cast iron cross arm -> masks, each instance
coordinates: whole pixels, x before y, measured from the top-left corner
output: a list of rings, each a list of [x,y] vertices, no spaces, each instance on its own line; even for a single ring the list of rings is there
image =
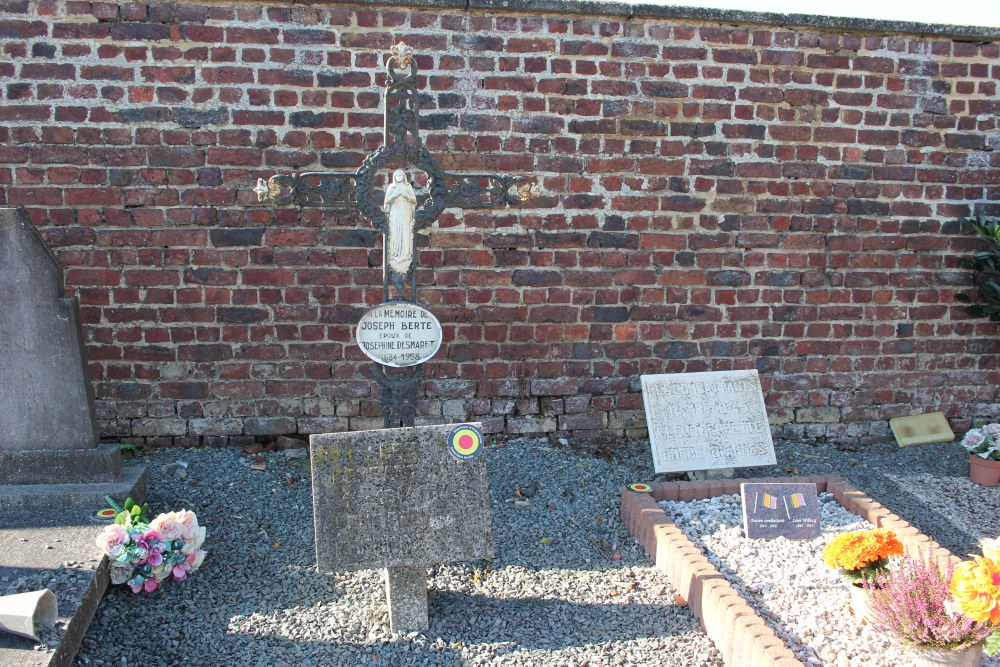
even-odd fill
[[[435,221],[440,211],[446,208],[489,208],[520,205],[526,201],[530,182],[526,177],[491,174],[455,174],[438,169],[436,174],[442,186],[437,193],[432,192],[419,198],[420,206],[415,221],[415,229],[424,229]],[[358,171],[351,173],[325,172],[309,172],[275,175],[255,189],[260,201],[266,201],[275,206],[295,205],[301,207],[349,208],[360,209],[380,228],[379,217],[384,218],[384,214],[379,207],[365,207],[357,201],[358,180],[366,177],[361,171],[367,168],[363,165]],[[416,166],[428,165],[434,159],[428,154],[413,161]],[[436,206],[423,206],[432,197]]]
[[[355,208],[384,234],[388,232],[386,215],[378,203],[382,201],[375,188],[374,179],[379,170],[402,164],[410,164],[424,171],[428,177],[428,192],[418,198],[418,206],[414,220],[414,232],[432,225],[446,208],[489,208],[524,204],[531,196],[531,179],[521,176],[493,174],[463,174],[446,172],[423,146],[419,136],[419,96],[417,90],[417,67],[410,48],[401,42],[394,47],[386,65],[387,76],[385,99],[384,145],[366,157],[356,172],[309,172],[273,176],[266,182],[259,180],[255,190],[260,201],[269,201],[274,207],[291,204],[304,207]],[[396,66],[410,70],[404,76]]]

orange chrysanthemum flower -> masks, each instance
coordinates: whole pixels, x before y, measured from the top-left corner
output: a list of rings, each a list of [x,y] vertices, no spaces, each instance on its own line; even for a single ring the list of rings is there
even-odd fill
[[[965,616],[979,622],[988,621],[995,625],[1000,623],[1000,563],[993,559],[983,556],[973,556],[973,561],[965,561],[956,566],[950,586],[950,590],[954,601]]]
[[[824,562],[831,568],[844,570],[850,572],[864,569],[876,564],[891,556],[902,556],[903,546],[893,532],[887,529],[875,529],[866,531],[853,531],[837,535],[823,551]]]

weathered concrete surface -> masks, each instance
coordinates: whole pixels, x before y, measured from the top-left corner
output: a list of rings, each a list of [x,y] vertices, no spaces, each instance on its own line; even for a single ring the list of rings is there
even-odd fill
[[[110,482],[116,481],[121,473],[121,458],[119,448],[115,445],[103,445],[92,449],[49,450],[37,451],[17,451],[5,452],[0,459],[0,484],[9,485],[26,485],[39,484],[39,470],[44,469],[45,480],[47,484],[76,484]]]
[[[683,3],[679,5],[637,1],[595,0],[370,0],[367,5],[464,10],[474,12],[518,12],[555,14],[565,16],[580,15],[656,19],[675,19],[716,23],[795,27],[883,34],[908,34],[975,39],[994,40],[1000,38],[1000,28],[993,26],[940,24],[915,21],[861,18],[852,17],[706,7],[699,7],[697,2]],[[356,4],[356,0],[325,0],[331,4]],[[976,17],[964,17],[967,21]]]
[[[422,565],[493,557],[492,524],[485,455],[469,460],[456,459],[449,451],[447,437],[456,424],[316,435],[310,436],[317,562],[321,572]]]
[[[103,501],[88,507],[67,508],[57,505],[30,511],[0,511],[0,593],[19,578],[63,580],[49,587],[58,598],[59,625],[62,629],[58,646],[47,651],[36,651],[33,640],[0,633],[0,667],[67,667],[71,665],[109,581],[107,561],[101,555],[95,544],[96,535],[107,522],[95,519],[93,513],[107,505]],[[124,494],[114,494],[117,501],[129,496],[141,503],[146,494],[146,478],[144,472]]]
[[[390,630],[397,633],[418,630],[425,630],[429,628],[427,579],[427,568],[422,566],[388,568],[384,570],[387,600],[389,609]]]
[[[60,266],[22,209],[0,207],[0,318],[0,451],[90,449],[97,445],[99,437],[93,406],[93,394],[83,349],[77,299],[62,295],[62,272]],[[48,471],[39,471],[38,483],[50,481],[43,475]]]
[[[0,394],[0,511],[78,507],[99,508],[105,495],[125,498],[138,483],[146,484],[143,470],[129,470],[123,477],[120,453],[115,445],[99,446],[93,391],[88,373],[77,299],[63,296],[62,268],[22,209],[0,206]]]
[[[134,489],[141,488],[143,496],[147,485],[145,468],[127,466],[122,468],[121,476],[114,482],[69,484],[0,485],[0,512],[21,511],[46,511],[58,514],[64,508],[89,508],[94,511],[106,506],[105,494],[117,499],[123,499],[130,496],[136,500]]]

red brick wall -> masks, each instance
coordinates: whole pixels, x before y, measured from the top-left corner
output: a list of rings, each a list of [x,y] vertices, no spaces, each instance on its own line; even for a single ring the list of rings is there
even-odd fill
[[[104,436],[178,444],[226,444],[278,433],[304,433],[379,425],[367,361],[352,342],[352,323],[380,297],[380,240],[354,212],[263,208],[250,191],[258,177],[299,169],[352,169],[381,142],[381,64],[388,47],[402,38],[415,48],[426,81],[424,141],[449,170],[537,174],[544,196],[521,211],[446,213],[420,250],[420,297],[444,324],[445,345],[432,363],[420,411],[427,420],[481,418],[492,432],[574,431],[577,435],[639,435],[645,430],[637,376],[650,373],[759,368],[776,436],[862,443],[888,439],[888,417],[943,408],[958,431],[976,417],[997,417],[997,326],[966,318],[952,297],[972,284],[955,259],[978,246],[954,220],[978,210],[997,214],[1000,191],[999,42],[716,24],[693,20],[357,8],[342,6],[4,0],[0,19],[0,202],[26,207],[65,266],[67,289],[79,295]]]

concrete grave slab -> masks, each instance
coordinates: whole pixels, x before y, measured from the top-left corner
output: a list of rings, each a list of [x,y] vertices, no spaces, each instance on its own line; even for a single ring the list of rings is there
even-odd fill
[[[492,520],[485,456],[451,451],[448,437],[462,425],[442,425],[314,435],[310,436],[316,552],[319,571],[387,568],[386,580],[392,630],[427,628],[426,566],[441,563],[493,557]]]
[[[442,425],[314,435],[310,436],[317,560],[322,571],[334,571],[431,564],[493,557],[492,522],[485,456],[463,461],[450,454],[446,439],[456,425]]]
[[[893,418],[889,420],[890,427],[897,442],[901,448],[910,446],[943,442],[949,442],[955,439],[955,435],[951,429],[943,412],[937,411],[931,413]]]
[[[6,589],[21,578],[48,581],[54,579],[59,583],[48,586],[56,594],[58,603],[58,622],[57,643],[48,650],[36,650],[34,640],[0,633],[0,667],[68,667],[72,663],[109,582],[108,563],[94,543],[97,533],[109,522],[96,519],[94,513],[107,505],[103,498],[91,506],[63,504],[63,498],[50,495],[48,505],[32,509],[6,507],[0,495],[0,593],[9,593]],[[118,482],[124,491],[112,494],[119,502],[130,496],[140,503],[147,493],[147,479],[143,468],[138,476],[126,475]],[[93,485],[95,494],[107,488],[103,485]]]
[[[652,375],[641,375],[643,398],[656,473],[693,471],[709,469],[774,465],[776,460],[757,370],[730,371]]]

